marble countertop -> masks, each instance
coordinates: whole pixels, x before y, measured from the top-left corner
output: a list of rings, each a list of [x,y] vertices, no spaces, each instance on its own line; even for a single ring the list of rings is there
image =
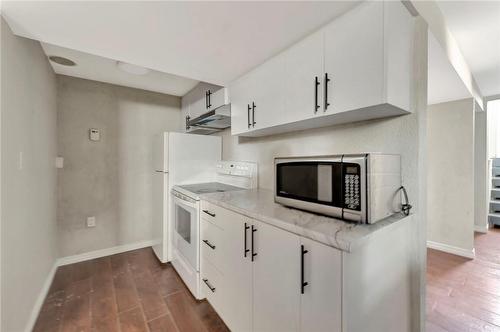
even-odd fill
[[[314,214],[283,206],[274,202],[273,192],[265,189],[253,189],[200,195],[200,199],[232,211],[305,237],[350,253],[354,248],[375,233],[396,223],[403,220],[409,220],[411,216],[407,217],[399,213],[371,225],[358,224],[346,222],[338,219]]]

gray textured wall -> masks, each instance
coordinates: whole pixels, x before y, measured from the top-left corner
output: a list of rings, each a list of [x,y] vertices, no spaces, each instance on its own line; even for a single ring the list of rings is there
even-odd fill
[[[474,103],[473,98],[442,103],[429,106],[428,111],[428,209],[427,240],[440,244],[455,247],[471,254],[474,243]]]
[[[58,216],[60,256],[67,256],[115,246],[151,240],[151,198],[152,138],[154,134],[164,131],[179,131],[180,117],[180,98],[167,95],[64,76],[58,76],[58,154],[64,158],[64,168],[58,171]],[[97,142],[90,141],[88,137],[88,128],[98,128],[101,132],[101,140]],[[96,216],[97,227],[86,228],[86,220],[87,216]]]
[[[57,142],[56,131],[56,78],[39,43],[31,40],[14,36],[5,22],[1,17],[1,119],[2,195],[1,281],[2,291],[1,297],[2,319],[0,331],[23,331],[30,328],[30,316],[44,284],[54,265],[57,255],[56,210],[56,173],[55,162]],[[24,161],[20,165],[20,152]]]
[[[399,117],[321,128],[259,138],[232,137],[228,129],[221,134],[223,138],[223,158],[231,160],[241,160],[258,162],[259,168],[259,186],[263,188],[272,189],[274,182],[274,157],[281,156],[303,156],[326,155],[347,153],[378,152],[400,154],[402,158],[402,172],[403,182],[409,191],[410,198],[416,201],[417,183],[416,161],[417,155],[417,120],[416,113]]]

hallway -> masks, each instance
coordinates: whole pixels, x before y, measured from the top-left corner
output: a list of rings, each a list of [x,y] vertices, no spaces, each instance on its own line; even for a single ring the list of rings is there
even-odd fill
[[[491,331],[500,331],[500,229],[492,229],[486,234],[475,233],[475,242],[476,258],[472,260],[434,250],[428,248],[427,275],[427,332]]]

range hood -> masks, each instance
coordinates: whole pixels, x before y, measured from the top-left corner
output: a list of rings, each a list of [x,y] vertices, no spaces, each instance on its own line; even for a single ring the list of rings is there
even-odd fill
[[[198,117],[192,119],[188,117],[186,119],[186,131],[190,133],[199,134],[209,134],[221,131],[231,126],[231,109],[230,104],[225,104],[213,110],[207,112]]]

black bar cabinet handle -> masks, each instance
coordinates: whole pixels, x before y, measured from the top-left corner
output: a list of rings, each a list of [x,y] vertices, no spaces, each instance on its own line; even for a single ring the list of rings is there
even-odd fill
[[[254,128],[256,123],[255,118],[255,110],[256,106],[254,102],[252,102],[252,125]]]
[[[330,105],[330,104],[328,101],[328,84],[330,81],[330,79],[328,77],[328,73],[325,73],[324,91],[324,111],[326,111]]]
[[[208,108],[208,91],[205,91],[205,106],[207,110]]]
[[[249,129],[252,125],[252,123],[250,121],[250,114],[251,108],[250,104],[247,104],[247,119],[248,127]]]
[[[318,113],[317,112],[320,107],[318,103],[318,88],[320,84],[318,76],[316,76],[315,79],[314,89],[315,91],[314,111],[314,113]]]
[[[216,288],[211,286],[209,282],[208,283],[208,279],[202,279],[203,281],[212,292],[216,292],[215,291]]]
[[[254,234],[257,230],[254,226],[253,224],[251,227],[251,233],[252,231],[251,238],[251,259],[252,263],[254,261],[254,257],[257,256],[257,253],[255,253],[254,248]]]
[[[216,246],[211,244],[208,240],[203,240],[204,243],[212,249],[215,250],[216,248]]]
[[[247,249],[247,230],[251,227],[249,227],[246,222],[244,225],[244,257],[247,257],[247,253],[251,250]]]
[[[309,251],[304,249],[304,245],[301,245],[301,294],[304,294],[304,288],[309,285],[309,283],[304,281],[304,255]]]
[[[203,212],[211,216],[211,217],[215,217],[217,215],[214,213],[212,213],[207,210],[202,210]]]
[[[211,90],[208,90],[208,107],[206,108],[210,108],[212,106],[211,101]]]

